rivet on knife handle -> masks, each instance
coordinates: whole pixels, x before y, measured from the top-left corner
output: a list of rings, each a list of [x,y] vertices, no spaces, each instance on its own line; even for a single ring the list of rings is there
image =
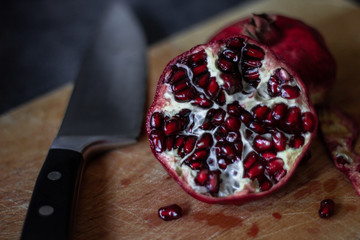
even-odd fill
[[[62,149],[51,149],[47,157],[36,182],[21,236],[21,240],[36,239],[68,239],[72,220],[73,204],[75,200],[83,163],[83,158],[81,153],[75,151]]]

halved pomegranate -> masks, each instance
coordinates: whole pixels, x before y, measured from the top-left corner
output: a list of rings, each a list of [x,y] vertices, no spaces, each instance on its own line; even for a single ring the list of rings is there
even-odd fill
[[[209,203],[240,203],[268,195],[286,183],[307,150],[316,132],[317,124],[317,116],[307,96],[306,90],[298,75],[279,59],[266,47],[245,36],[238,35],[203,45],[199,45],[173,59],[166,67],[159,80],[154,100],[148,112],[146,127],[152,151],[155,156],[182,187],[187,192],[197,199]]]
[[[354,144],[359,134],[359,126],[354,119],[337,108],[332,106],[332,107],[327,106],[320,109],[319,112],[320,129],[328,150],[335,165],[339,170],[345,174],[352,184],[358,194],[360,195],[360,157],[354,150]]]
[[[328,48],[321,34],[314,28],[297,19],[292,18],[279,15],[253,14],[253,16],[248,18],[242,19],[232,24],[221,29],[216,35],[211,38],[212,40],[219,39],[236,34],[243,34],[250,37],[255,40],[268,46],[277,54],[279,58],[284,60],[288,66],[295,70],[302,79],[308,88],[311,100],[314,105],[322,102],[327,92],[332,86],[336,78],[336,63]]]

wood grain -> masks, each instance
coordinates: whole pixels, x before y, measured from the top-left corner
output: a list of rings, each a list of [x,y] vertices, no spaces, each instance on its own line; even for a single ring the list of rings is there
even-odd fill
[[[87,163],[81,186],[77,212],[73,232],[73,239],[275,239],[360,239],[360,199],[348,181],[332,164],[318,136],[311,147],[312,158],[300,166],[289,183],[273,195],[264,199],[239,206],[210,205],[197,201],[185,193],[167,174],[151,153],[147,140],[143,131],[140,141],[136,144],[109,152]],[[254,12],[263,12],[280,13],[299,18],[319,29],[323,34],[338,63],[338,80],[327,101],[336,104],[352,115],[360,124],[360,83],[360,76],[358,72],[360,64],[360,10],[350,2],[337,0],[298,1],[274,0],[253,3],[249,5],[241,6],[189,29],[177,35],[151,46],[148,53],[149,67],[149,80],[148,105],[150,103],[155,91],[157,79],[168,61],[180,53],[199,43],[204,42],[223,25]],[[0,117],[0,239],[18,239],[19,237],[34,183],[40,168],[60,124],[72,87],[67,85],[7,113]],[[157,208],[177,202],[184,210],[184,215],[181,219],[170,222],[163,222],[157,215]],[[332,218],[324,220],[318,217],[319,202],[326,197],[333,198],[337,204],[336,213]]]

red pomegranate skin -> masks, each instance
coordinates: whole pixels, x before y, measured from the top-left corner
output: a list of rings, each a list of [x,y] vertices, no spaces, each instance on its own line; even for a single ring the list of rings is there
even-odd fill
[[[307,141],[301,148],[301,150],[295,159],[293,159],[287,172],[279,172],[275,184],[271,186],[264,185],[264,190],[259,192],[255,192],[251,189],[246,188],[235,195],[222,196],[220,197],[209,194],[202,194],[194,190],[171,165],[166,158],[162,157],[162,150],[157,148],[167,149],[167,146],[159,146],[162,144],[164,145],[168,143],[164,141],[159,145],[155,146],[158,142],[153,143],[155,138],[151,135],[154,130],[153,126],[159,125],[154,114],[158,111],[161,111],[169,102],[164,96],[167,90],[172,88],[164,86],[169,78],[169,72],[173,71],[174,66],[197,53],[203,49],[208,47],[214,50],[220,51],[221,47],[225,45],[226,41],[233,36],[218,40],[215,40],[209,43],[196,46],[171,60],[165,68],[158,82],[157,87],[153,101],[148,111],[146,122],[146,128],[152,152],[157,159],[174,179],[183,189],[183,190],[196,199],[206,203],[217,204],[242,204],[246,202],[262,198],[271,194],[277,190],[287,182],[292,175],[309,148],[312,140],[316,134],[317,124],[317,115],[311,103],[308,98],[307,90],[297,73],[276,57],[269,48],[243,35],[235,35],[244,39],[248,44],[253,45],[260,46],[266,54],[270,55],[275,62],[269,63],[269,66],[287,69],[294,79],[301,90],[301,99],[300,104],[306,105],[307,111],[313,113],[312,126],[311,131]],[[172,119],[170,115],[166,123],[163,123],[161,131],[167,131],[167,134],[171,134],[173,130],[177,132],[179,127],[169,121]],[[210,194],[213,189],[216,193],[216,179],[212,177],[210,182],[214,188],[209,190]],[[204,184],[201,178],[195,180]],[[247,123],[242,120],[242,125]],[[224,106],[229,105],[228,101]],[[212,172],[216,175],[216,171]],[[205,184],[210,184],[209,181]],[[221,169],[216,170],[221,171]]]
[[[327,46],[323,37],[319,31],[300,20],[280,15],[265,15],[271,23],[265,21],[259,17],[264,15],[253,15],[255,16],[242,19],[223,28],[212,37],[210,41],[223,38],[235,34],[243,34],[253,38],[258,41],[270,47],[279,58],[283,60],[298,73],[308,88],[310,97],[313,104],[318,104],[324,101],[326,93],[330,90],[334,83],[336,78],[336,64],[335,60]],[[254,27],[252,23],[259,23]]]

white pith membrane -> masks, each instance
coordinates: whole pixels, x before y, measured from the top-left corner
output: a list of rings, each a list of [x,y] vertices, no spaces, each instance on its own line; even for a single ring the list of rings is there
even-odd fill
[[[217,127],[212,130],[204,130],[200,128],[208,111],[212,108],[216,109],[221,108],[226,112],[227,104],[234,102],[238,101],[241,107],[250,112],[253,107],[259,105],[266,105],[271,109],[277,104],[283,102],[289,107],[297,106],[302,113],[311,111],[309,107],[301,95],[294,99],[285,99],[281,96],[275,97],[270,97],[268,93],[268,81],[275,71],[280,68],[278,60],[272,61],[272,55],[265,52],[265,57],[262,61],[262,65],[258,70],[260,74],[260,82],[256,89],[252,87],[242,79],[243,90],[250,91],[254,91],[250,94],[244,94],[242,91],[229,96],[224,90],[226,97],[226,105],[220,106],[214,101],[214,105],[210,109],[205,109],[193,105],[189,102],[177,102],[174,97],[170,84],[163,84],[164,89],[160,90],[163,94],[165,98],[165,103],[159,104],[154,110],[162,113],[166,116],[171,117],[178,113],[183,109],[191,109],[190,119],[196,119],[195,124],[192,128],[191,132],[182,131],[177,134],[186,135],[190,135],[199,137],[206,132],[211,133],[213,137]],[[240,130],[243,147],[241,157],[241,161],[237,161],[228,165],[224,170],[220,169],[216,160],[215,146],[217,141],[213,138],[214,142],[210,150],[210,154],[206,161],[210,171],[220,170],[220,187],[216,197],[225,197],[231,195],[235,195],[243,191],[256,193],[261,191],[257,179],[252,180],[244,177],[244,173],[243,160],[249,152],[253,151],[257,152],[251,145],[253,138],[258,135],[271,139],[271,133],[260,134],[256,133],[252,135],[252,139],[245,139],[245,131],[248,129],[242,121]],[[207,188],[196,184],[194,180],[199,170],[193,170],[187,164],[183,164],[184,160],[193,154],[197,147],[194,147],[193,151],[181,158],[177,153],[177,149],[169,150],[165,150],[159,154],[169,167],[175,171],[179,176],[185,180],[194,191],[206,195],[210,195]],[[307,132],[301,134],[305,139],[303,146],[297,149],[292,148],[287,144],[285,151],[277,152],[277,157],[282,159],[285,162],[283,168],[288,172],[302,152],[304,147],[309,143],[311,133]],[[222,49],[213,49],[202,45],[194,54],[204,49],[207,55],[207,67],[211,77],[215,77],[219,86],[223,85],[224,81],[220,76],[222,72],[216,67],[217,64],[218,54]],[[192,70],[185,65],[177,63],[176,66],[186,70],[188,78],[192,81]],[[302,86],[296,84],[296,80],[292,80],[290,85],[299,87],[301,92],[304,91]],[[294,135],[283,132],[289,140]],[[230,115],[227,112],[224,120]],[[199,92],[204,92],[200,90],[196,87]],[[191,120],[188,126],[193,123]],[[210,161],[211,158],[216,161]]]

